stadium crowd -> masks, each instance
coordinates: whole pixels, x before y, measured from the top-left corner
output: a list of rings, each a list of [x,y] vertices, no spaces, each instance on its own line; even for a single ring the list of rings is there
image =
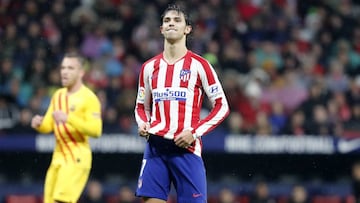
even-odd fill
[[[193,23],[193,31],[188,42],[189,48],[208,59],[215,68],[222,82],[230,104],[231,114],[220,128],[225,134],[280,135],[317,135],[350,137],[359,135],[360,129],[360,26],[360,1],[344,0],[206,0],[178,1],[189,9]],[[65,52],[78,51],[88,59],[85,81],[98,95],[103,106],[104,134],[120,133],[136,134],[137,130],[134,113],[138,74],[142,63],[162,50],[163,39],[158,28],[161,11],[169,4],[170,0],[52,0],[0,0],[0,136],[15,134],[33,134],[37,133],[30,127],[30,120],[34,114],[43,114],[55,89],[60,86],[59,63]],[[213,202],[237,202],[232,191],[225,188],[218,195],[226,200],[213,200]],[[307,194],[300,186],[292,191],[303,199]],[[202,109],[205,115],[208,109]]]
[[[223,83],[232,111],[222,128],[228,134],[278,135],[312,135],[353,136],[360,130],[357,124],[360,120],[360,5],[357,1],[345,0],[321,0],[317,1],[305,0],[216,0],[206,1],[178,1],[189,9],[193,23],[193,32],[188,42],[190,48],[210,61],[218,73]],[[54,90],[60,86],[59,69],[59,62],[65,52],[78,51],[88,59],[86,82],[98,95],[103,105],[104,133],[136,133],[136,125],[133,114],[137,87],[137,78],[142,63],[162,50],[162,38],[158,29],[153,29],[159,26],[160,12],[171,2],[167,0],[146,1],[142,0],[90,0],[72,1],[56,0],[52,1],[40,0],[0,0],[0,94],[0,134],[5,135],[13,133],[22,134],[36,133],[29,127],[29,122],[33,114],[44,113]]]

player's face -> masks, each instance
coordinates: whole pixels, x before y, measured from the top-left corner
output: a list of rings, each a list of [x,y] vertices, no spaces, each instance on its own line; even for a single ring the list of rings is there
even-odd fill
[[[80,81],[84,73],[83,69],[78,59],[77,58],[73,58],[65,57],[62,62],[61,67],[61,81],[63,86],[66,87],[71,87],[75,85],[76,83]]]
[[[160,28],[161,32],[165,38],[165,39],[170,40],[177,40],[182,38],[191,32],[191,26],[186,25],[184,14],[180,12],[173,10],[171,10],[167,12],[163,18],[162,24]]]

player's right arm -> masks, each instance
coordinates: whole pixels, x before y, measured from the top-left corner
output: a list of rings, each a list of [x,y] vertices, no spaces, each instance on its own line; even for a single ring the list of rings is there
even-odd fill
[[[147,131],[148,131],[150,127],[149,123],[151,104],[151,92],[149,86],[147,77],[148,78],[149,77],[145,70],[145,66],[143,66],[140,73],[139,78],[138,92],[136,101],[135,112],[135,117],[139,128],[138,129],[139,135],[143,136],[147,136]]]
[[[52,100],[46,112],[45,116],[35,115],[32,119],[31,123],[31,127],[38,131],[38,132],[46,134],[49,133],[53,132],[54,121],[53,118],[52,114],[53,112],[53,107],[52,102],[53,104]]]

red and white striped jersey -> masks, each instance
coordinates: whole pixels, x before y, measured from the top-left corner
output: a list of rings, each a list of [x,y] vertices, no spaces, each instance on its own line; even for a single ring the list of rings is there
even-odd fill
[[[149,133],[163,136],[168,139],[172,139],[184,130],[189,129],[196,133],[198,136],[202,136],[220,124],[229,113],[229,107],[223,89],[213,68],[205,59],[189,50],[185,56],[173,64],[168,64],[163,58],[163,54],[157,55],[143,64],[139,79],[138,93],[136,102],[135,115],[138,126],[149,121],[150,127]],[[211,112],[204,118],[200,120],[200,113],[205,92],[213,106]]]

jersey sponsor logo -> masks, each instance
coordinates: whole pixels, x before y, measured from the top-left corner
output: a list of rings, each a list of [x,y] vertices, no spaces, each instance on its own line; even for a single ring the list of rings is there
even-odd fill
[[[145,88],[144,87],[140,87],[138,93],[137,101],[138,100],[140,102],[144,102],[145,98]]]
[[[164,88],[160,89],[155,89],[153,92],[153,98],[155,102],[166,101],[171,100],[169,101],[175,100],[180,101],[184,101],[186,100],[187,90],[186,88]]]
[[[214,98],[220,95],[221,93],[221,88],[218,84],[214,84],[208,87],[209,96],[210,98]]]
[[[219,90],[219,86],[217,85],[213,85],[209,87],[209,92],[212,94],[214,94],[218,92]]]
[[[191,71],[187,69],[182,69],[180,72],[180,80],[184,81],[185,82],[189,80],[191,75]]]

